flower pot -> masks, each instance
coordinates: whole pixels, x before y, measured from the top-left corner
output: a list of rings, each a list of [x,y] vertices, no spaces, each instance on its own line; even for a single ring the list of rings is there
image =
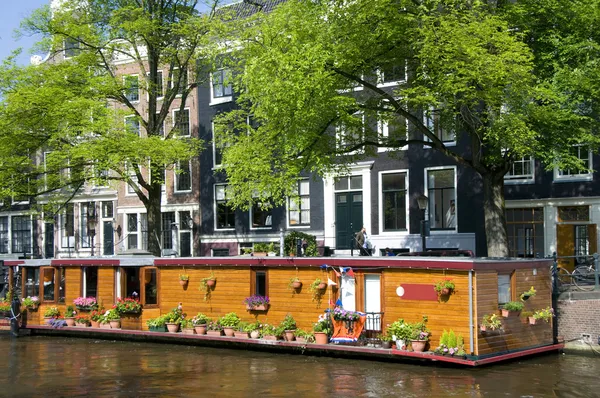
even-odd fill
[[[201,335],[205,335],[207,331],[207,327],[204,323],[204,325],[198,325],[194,326],[194,327],[196,334]]]
[[[251,330],[250,337],[254,339],[258,339],[260,336],[260,331],[256,330],[253,330],[252,332]]]
[[[295,337],[295,330],[285,330],[285,332],[284,337],[286,341],[293,341]]]
[[[162,325],[164,326],[149,327],[149,331],[152,332],[163,332],[163,333],[167,332],[167,330],[166,326]]]
[[[109,323],[111,328],[114,329],[120,329],[121,327],[121,320],[119,319],[117,320],[110,320]]]
[[[487,331],[487,327],[484,325],[480,325],[480,328],[481,332],[485,332]]]
[[[401,339],[397,340],[396,341],[396,349],[399,350],[405,350],[406,348],[406,344],[405,340],[399,340]]]
[[[251,306],[247,305],[246,308],[249,311],[267,311],[269,308],[270,304],[263,304],[265,305]]]
[[[101,329],[111,329],[111,327],[109,323],[101,323],[100,326]]]
[[[392,342],[390,341],[382,341],[382,348],[387,349],[391,349],[392,345]]]
[[[76,323],[76,327],[86,328],[90,326],[88,323]]]
[[[169,333],[177,333],[179,329],[179,324],[177,323],[166,323],[167,329]]]
[[[91,323],[91,327],[94,328],[100,328],[100,323],[97,321],[90,320],[92,321],[90,321]]]
[[[442,296],[446,296],[451,294],[452,292],[452,288],[442,288],[440,293]]]
[[[302,287],[302,282],[298,281],[294,282],[292,282],[292,288],[294,289],[298,289]]]
[[[223,327],[225,336],[229,337],[233,337],[234,335],[234,328],[232,327]]]
[[[323,283],[318,284],[317,289],[320,290],[325,290],[327,287],[327,283],[321,282]]]
[[[189,280],[179,280],[179,282],[182,287],[186,287],[188,284]]]
[[[501,312],[502,312],[502,316],[506,318],[514,316],[519,316],[519,315],[521,311],[511,311],[504,309],[502,309]]]
[[[182,331],[183,335],[184,334],[192,335],[196,333],[195,332],[194,328],[183,328]]]
[[[533,316],[529,316],[531,317],[528,317],[529,323],[531,325],[535,325],[537,322],[537,318],[536,320]]]
[[[277,340],[277,336],[270,335],[266,335],[261,338],[264,340],[276,341]]]
[[[295,341],[298,343],[303,344],[307,344],[307,339],[303,337],[295,337]]]
[[[215,286],[216,281],[212,279],[208,280],[206,282],[207,287],[211,288]]]
[[[423,352],[425,351],[425,347],[427,343],[427,341],[425,340],[411,340],[411,345],[414,352]]]
[[[65,318],[65,322],[67,326],[71,327],[75,326],[75,321],[74,317],[67,317],[69,318]]]
[[[248,332],[242,331],[234,331],[234,336],[238,338],[249,338],[249,336]]]
[[[315,337],[315,343],[318,344],[328,344],[329,340],[327,333],[321,332],[316,332],[314,333]]]
[[[207,335],[210,336],[222,336],[223,332],[224,331],[219,330],[215,331],[216,330],[207,330]]]

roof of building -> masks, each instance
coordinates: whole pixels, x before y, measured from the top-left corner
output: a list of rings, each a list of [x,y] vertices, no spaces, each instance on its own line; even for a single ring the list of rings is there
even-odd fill
[[[241,19],[249,17],[259,12],[269,13],[278,5],[285,2],[287,0],[242,0],[242,1],[224,6],[216,10],[216,14],[232,13],[232,18],[237,19]]]

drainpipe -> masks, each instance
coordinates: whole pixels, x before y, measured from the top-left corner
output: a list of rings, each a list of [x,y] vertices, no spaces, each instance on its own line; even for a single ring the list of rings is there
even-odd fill
[[[468,275],[468,279],[469,301],[469,339],[471,355],[473,355],[474,351],[474,335],[473,312],[473,271],[469,269]]]

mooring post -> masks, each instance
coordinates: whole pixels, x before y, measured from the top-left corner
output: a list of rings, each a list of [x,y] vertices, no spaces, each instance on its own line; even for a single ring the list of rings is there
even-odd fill
[[[594,261],[594,266],[595,282],[595,286],[594,290],[596,291],[600,291],[600,286],[599,267],[599,257],[600,257],[598,253],[594,253],[593,255]]]

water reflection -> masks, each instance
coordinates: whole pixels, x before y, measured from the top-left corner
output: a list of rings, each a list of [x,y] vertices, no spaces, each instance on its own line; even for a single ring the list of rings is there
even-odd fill
[[[114,341],[37,337],[14,339],[2,336],[0,340],[6,359],[0,363],[0,374],[4,380],[1,396],[30,396],[42,394],[46,396],[110,396],[123,397],[161,395],[166,396],[197,396],[209,394],[218,397],[241,396],[295,396],[379,397],[388,396],[417,397],[429,396],[482,397],[486,396],[583,397],[597,396],[591,387],[598,384],[596,376],[600,371],[600,359],[572,356],[552,355],[479,369],[438,368],[425,366],[285,355],[195,347]]]

